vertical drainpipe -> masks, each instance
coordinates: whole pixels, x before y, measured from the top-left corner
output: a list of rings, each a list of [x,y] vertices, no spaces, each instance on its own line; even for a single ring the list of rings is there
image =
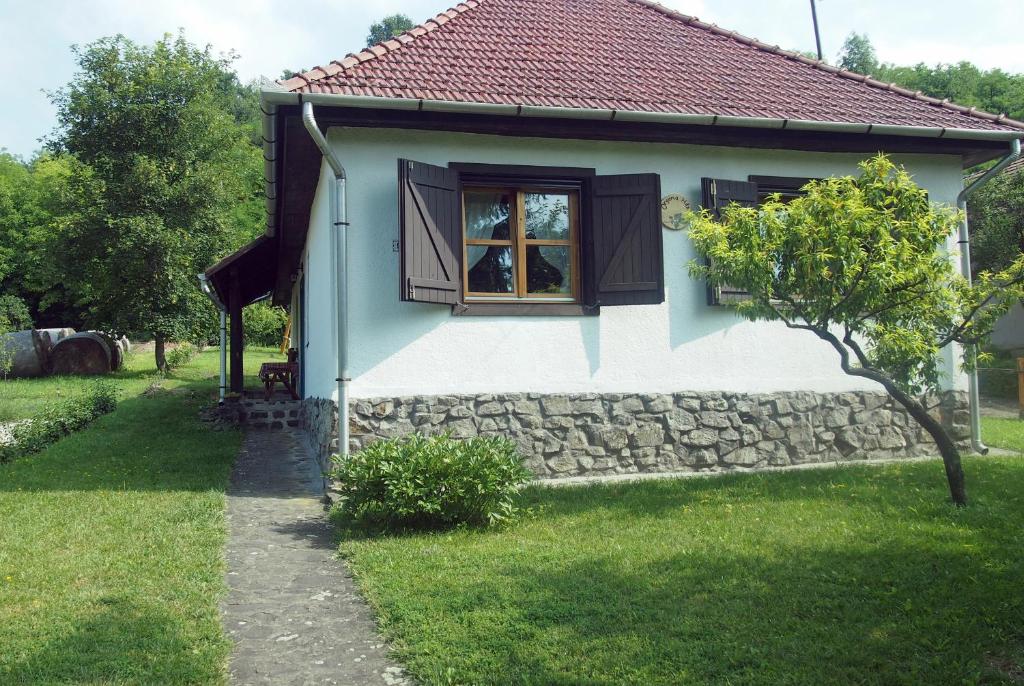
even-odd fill
[[[349,414],[348,323],[347,276],[348,272],[347,253],[348,222],[347,218],[346,171],[327,142],[315,119],[313,104],[307,101],[302,103],[302,117],[305,127],[322,153],[334,175],[334,181],[330,189],[330,203],[332,251],[332,292],[335,300],[334,315],[336,329],[337,369],[339,454],[344,457],[349,453]]]
[[[972,282],[969,230],[966,209],[968,196],[1021,156],[1021,146],[1019,138],[1010,142],[1011,151],[975,181],[963,189],[957,196],[957,207],[963,213],[958,238],[962,272],[968,283]],[[972,449],[983,455],[989,453],[981,438],[981,426],[980,399],[977,372],[975,368],[968,374],[971,439]]]
[[[200,273],[198,277],[202,291],[211,301],[218,310],[219,314],[219,387],[218,400],[219,404],[224,404],[227,383],[226,376],[226,337],[227,317],[226,308],[209,284],[208,278],[205,273]]]

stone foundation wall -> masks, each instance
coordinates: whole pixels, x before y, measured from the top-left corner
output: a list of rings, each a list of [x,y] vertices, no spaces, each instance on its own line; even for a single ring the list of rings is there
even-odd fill
[[[331,400],[319,398],[308,398],[303,400],[299,413],[299,421],[307,436],[308,447],[317,458],[322,469],[326,472],[330,467],[330,456],[338,452],[337,424],[338,412],[336,403]]]
[[[221,405],[210,409],[208,416],[212,419],[226,423],[246,426],[255,429],[281,430],[300,426],[299,405],[295,400],[269,400],[246,398],[244,399],[229,399]]]
[[[851,460],[911,457],[936,453],[929,436],[886,394],[855,392],[827,394],[796,392],[751,395],[715,392],[683,392],[672,394],[601,394],[545,395],[519,393],[486,395],[452,395],[354,400],[350,409],[351,450],[357,450],[378,439],[394,437],[411,432],[434,433],[449,431],[456,437],[503,434],[515,441],[528,465],[539,478],[581,475],[739,469]],[[335,424],[337,412],[332,401],[306,400],[301,418],[318,453],[336,452]],[[961,443],[970,437],[966,393],[950,393],[928,404]]]

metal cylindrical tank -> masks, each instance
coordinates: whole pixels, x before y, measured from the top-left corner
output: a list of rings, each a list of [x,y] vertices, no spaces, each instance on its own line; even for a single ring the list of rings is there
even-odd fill
[[[109,373],[112,369],[112,355],[110,346],[104,337],[93,332],[81,332],[69,336],[58,341],[51,352],[50,357],[50,367],[53,374],[97,375]]]
[[[10,357],[11,367],[7,374],[10,378],[28,378],[42,376],[47,373],[47,350],[37,330],[31,329],[0,335],[0,348],[2,348],[4,358]]]

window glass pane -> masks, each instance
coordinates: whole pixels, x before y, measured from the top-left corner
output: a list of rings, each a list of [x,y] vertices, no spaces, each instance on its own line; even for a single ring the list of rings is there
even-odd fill
[[[510,240],[509,227],[510,209],[513,199],[511,195],[507,193],[488,191],[468,191],[464,194],[465,202],[465,234],[467,239],[485,239]]]
[[[572,292],[572,285],[570,246],[537,246],[527,245],[526,250],[527,282],[527,289],[529,294],[557,294],[570,296]]]
[[[561,240],[568,240],[570,236],[569,195],[561,193],[524,193],[526,235],[526,239]]]
[[[511,247],[495,246],[467,245],[468,271],[468,291],[479,293],[512,293],[514,288],[512,253]]]

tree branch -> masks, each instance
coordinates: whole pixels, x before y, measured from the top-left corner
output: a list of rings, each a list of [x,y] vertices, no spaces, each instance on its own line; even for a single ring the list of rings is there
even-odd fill
[[[954,341],[969,342],[961,339],[961,337],[975,317],[981,310],[995,299],[1002,289],[1024,282],[1024,270],[1011,280],[1001,283],[998,288],[994,288],[988,296],[971,308],[959,325],[958,325],[938,343],[938,347],[942,348]]]
[[[846,304],[852,297],[860,283],[866,275],[869,269],[875,248],[875,244],[868,245],[868,250],[861,268],[850,287],[839,303],[832,305],[830,300],[830,305],[825,314],[820,318],[819,322],[823,327],[831,318],[833,313],[839,308]]]

